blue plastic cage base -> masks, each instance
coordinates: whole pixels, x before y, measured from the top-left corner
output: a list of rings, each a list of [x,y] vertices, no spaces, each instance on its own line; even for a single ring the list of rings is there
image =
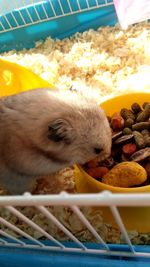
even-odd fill
[[[0,267],[24,267],[28,266],[37,267],[71,267],[69,266],[76,267],[121,267],[119,266],[126,267],[133,267],[133,265],[137,267],[142,267],[144,264],[144,267],[150,267],[150,258],[139,257],[115,256],[106,256],[99,254],[73,253],[61,251],[54,251],[38,249],[34,249],[5,247],[0,247]],[[110,245],[112,250],[128,251],[128,246],[124,245]],[[150,246],[135,246],[135,251],[146,252],[150,252]],[[98,249],[98,245],[89,243],[88,246],[89,247]]]
[[[114,6],[110,5],[111,6],[103,7],[98,9],[94,9],[89,11],[74,14],[48,21],[21,28],[6,32],[0,34],[0,53],[6,52],[14,49],[17,50],[21,50],[25,48],[28,49],[34,47],[36,42],[40,40],[45,40],[49,35],[53,38],[63,39],[72,35],[78,32],[82,32],[86,30],[91,28],[96,29],[101,26],[114,26],[118,22]]]

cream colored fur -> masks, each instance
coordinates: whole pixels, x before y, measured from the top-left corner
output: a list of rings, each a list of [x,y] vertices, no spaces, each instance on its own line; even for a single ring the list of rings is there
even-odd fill
[[[0,184],[8,190],[12,194],[22,194],[23,192],[32,190],[35,180],[39,178],[56,172],[65,167],[78,163],[82,164],[97,156],[93,148],[99,148],[103,150],[99,155],[100,160],[109,156],[111,148],[111,133],[107,119],[102,109],[92,100],[73,92],[52,91],[48,89],[38,89],[16,95],[0,99]],[[55,138],[63,139],[55,142]]]

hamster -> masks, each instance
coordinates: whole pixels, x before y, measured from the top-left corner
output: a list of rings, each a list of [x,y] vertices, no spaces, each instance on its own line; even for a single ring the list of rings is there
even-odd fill
[[[74,92],[53,90],[47,88],[28,91],[0,99],[0,185],[7,189],[10,194],[18,195],[27,191],[31,191],[37,179],[54,173],[66,167],[74,165],[75,163],[82,164],[98,156],[101,161],[111,154],[111,132],[107,118],[103,110],[93,101]]]

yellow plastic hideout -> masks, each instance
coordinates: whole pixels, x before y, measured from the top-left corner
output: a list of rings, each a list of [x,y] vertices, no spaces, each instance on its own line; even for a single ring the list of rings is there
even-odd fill
[[[131,188],[123,188],[111,186],[100,182],[93,178],[85,172],[81,166],[75,166],[75,179],[77,191],[79,193],[95,193],[107,190],[111,191],[113,193],[150,193],[150,185],[146,186]],[[150,207],[120,207],[119,210],[124,223],[127,229],[132,231],[136,230],[140,233],[146,233],[150,232]],[[122,108],[130,108],[134,102],[139,102],[137,103],[142,104],[145,102],[150,102],[150,93],[130,93],[130,94],[118,96],[108,100],[101,104],[101,107],[105,110],[106,114],[110,116],[114,113],[119,111]],[[115,222],[109,209],[110,208],[95,208],[100,209],[103,213],[103,217],[105,222],[114,226],[117,227]]]
[[[53,88],[54,86],[29,70],[26,68],[15,63],[10,62],[0,59],[0,97],[7,96],[9,96],[15,94],[33,89],[46,87]]]

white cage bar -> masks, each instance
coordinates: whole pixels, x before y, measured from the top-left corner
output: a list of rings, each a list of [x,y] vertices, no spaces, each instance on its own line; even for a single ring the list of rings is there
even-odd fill
[[[5,206],[31,206],[39,206],[37,205],[46,206],[69,206],[73,205],[82,206],[116,206],[120,207],[120,206],[124,207],[126,206],[130,207],[137,206],[139,207],[144,206],[150,206],[150,195],[149,193],[145,193],[123,194],[112,194],[108,191],[103,191],[105,192],[94,194],[68,194],[63,192],[59,194],[49,195],[30,195],[29,193],[25,193],[24,196],[0,196],[0,207]]]
[[[0,246],[13,247],[33,248],[45,250],[74,252],[105,255],[118,256],[141,257],[150,257],[150,253],[141,251],[136,251],[130,239],[126,230],[122,219],[117,208],[118,207],[129,206],[129,207],[133,206],[137,207],[142,206],[150,206],[150,194],[113,194],[107,191],[102,193],[94,194],[70,194],[63,192],[57,195],[31,195],[30,193],[26,193],[22,196],[0,196],[0,207],[2,207],[36,230],[40,231],[44,235],[47,240],[51,240],[56,246],[44,244],[41,240],[37,240],[30,235],[21,230],[18,226],[12,224],[1,217],[0,219],[0,223],[6,226],[6,228],[10,229],[19,234],[21,236],[16,238],[13,234],[8,234],[6,230],[2,229],[0,232]],[[86,206],[95,207],[108,206],[110,209],[117,225],[128,246],[129,251],[112,251],[110,247],[96,231],[92,225],[80,209],[80,207],[88,207]],[[46,208],[49,206],[54,206],[67,207],[71,208],[76,215],[86,227],[95,238],[97,239],[98,243],[97,242],[98,247],[94,249],[89,248],[75,237],[73,233],[72,233]],[[56,239],[34,222],[33,222],[26,216],[19,211],[18,211],[17,207],[34,207],[44,215],[46,219],[51,221],[74,242],[73,247],[66,247],[61,241]],[[28,240],[32,241],[32,244],[29,244],[25,241],[20,239],[20,237],[24,237]],[[16,241],[16,243],[12,243],[11,240]],[[4,237],[10,237],[6,239],[6,242]]]

